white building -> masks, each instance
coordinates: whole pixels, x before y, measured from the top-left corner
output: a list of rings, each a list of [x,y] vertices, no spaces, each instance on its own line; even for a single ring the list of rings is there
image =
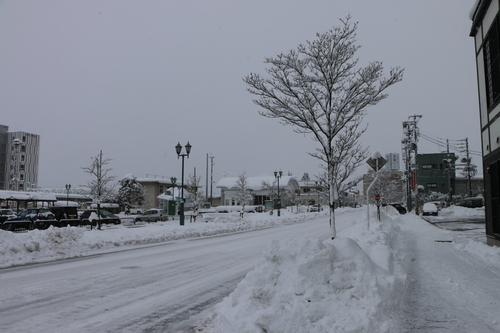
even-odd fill
[[[400,169],[400,161],[399,154],[397,153],[389,153],[388,155],[387,153],[385,157],[387,161],[385,168],[387,170],[395,170],[399,171]]]
[[[273,176],[263,177],[247,177],[248,188],[253,197],[253,202],[248,203],[251,205],[264,205],[266,201],[270,200],[272,195],[277,195],[278,187],[278,180]],[[235,198],[240,189],[237,185],[237,177],[222,178],[215,186],[221,190],[221,205],[228,206],[239,205]],[[281,200],[281,207],[285,207],[289,204],[286,198],[288,193],[295,193],[299,189],[299,185],[296,179],[291,176],[282,176],[279,180],[279,188]],[[271,187],[263,185],[266,183],[271,185]]]

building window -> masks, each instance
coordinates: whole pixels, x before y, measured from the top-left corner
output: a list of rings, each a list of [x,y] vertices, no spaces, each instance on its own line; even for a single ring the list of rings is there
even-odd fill
[[[497,103],[500,96],[500,43],[499,36],[500,38],[498,18],[496,18],[492,24],[485,39],[484,46],[483,45],[485,80],[488,110],[490,109]]]

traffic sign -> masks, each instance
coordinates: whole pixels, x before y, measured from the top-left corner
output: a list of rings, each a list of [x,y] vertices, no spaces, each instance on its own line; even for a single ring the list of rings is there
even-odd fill
[[[371,157],[367,160],[367,163],[373,170],[377,171],[381,169],[387,162],[386,158],[385,160],[378,152]]]
[[[376,201],[379,201],[380,199],[380,195],[376,195],[375,198]]]

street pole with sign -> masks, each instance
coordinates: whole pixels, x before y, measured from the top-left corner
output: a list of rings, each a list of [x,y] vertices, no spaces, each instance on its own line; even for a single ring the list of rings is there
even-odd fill
[[[370,228],[369,205],[369,193],[373,185],[377,182],[378,178],[378,171],[386,164],[387,160],[384,159],[379,152],[375,152],[372,157],[371,157],[367,160],[367,164],[374,169],[375,173],[375,177],[371,184],[369,186],[366,193],[367,207],[367,223],[368,231]],[[379,209],[380,196],[376,195],[378,196],[378,201],[376,197],[377,205],[378,209]],[[378,214],[379,219],[380,221],[380,214]]]

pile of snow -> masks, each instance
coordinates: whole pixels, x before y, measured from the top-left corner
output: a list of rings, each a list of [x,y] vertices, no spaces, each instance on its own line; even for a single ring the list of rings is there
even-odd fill
[[[233,293],[216,306],[214,313],[199,326],[198,330],[206,332],[364,332],[368,326],[372,332],[391,332],[394,327],[390,315],[398,304],[405,288],[406,275],[401,266],[402,255],[397,252],[400,234],[400,229],[397,224],[399,216],[390,211],[382,211],[381,222],[375,220],[375,214],[371,218],[371,227],[368,231],[366,218],[352,221],[352,226],[346,230],[336,240],[297,240],[274,241],[266,251],[262,262],[242,280]],[[362,216],[356,213],[355,218]]]
[[[178,220],[153,223],[142,223],[134,225],[131,218],[128,222],[123,221],[121,225],[104,225],[103,230],[99,230],[79,227],[51,228],[44,230],[34,230],[23,233],[13,233],[8,231],[0,230],[0,267],[5,267],[67,258],[78,257],[98,253],[114,251],[118,248],[147,245],[188,238],[210,236],[215,235],[269,227],[284,224],[302,222],[308,219],[314,218],[325,213],[294,214],[285,211],[282,217],[271,216],[264,213],[245,214],[244,219],[237,214],[224,214],[214,219],[209,223],[198,222],[193,224],[186,220],[186,225],[180,226]]]
[[[449,216],[449,215],[465,217],[463,216],[473,216],[484,217],[485,215],[485,211],[484,207],[478,208],[470,208],[458,206],[449,206],[451,207],[444,208],[439,211],[439,216]]]

